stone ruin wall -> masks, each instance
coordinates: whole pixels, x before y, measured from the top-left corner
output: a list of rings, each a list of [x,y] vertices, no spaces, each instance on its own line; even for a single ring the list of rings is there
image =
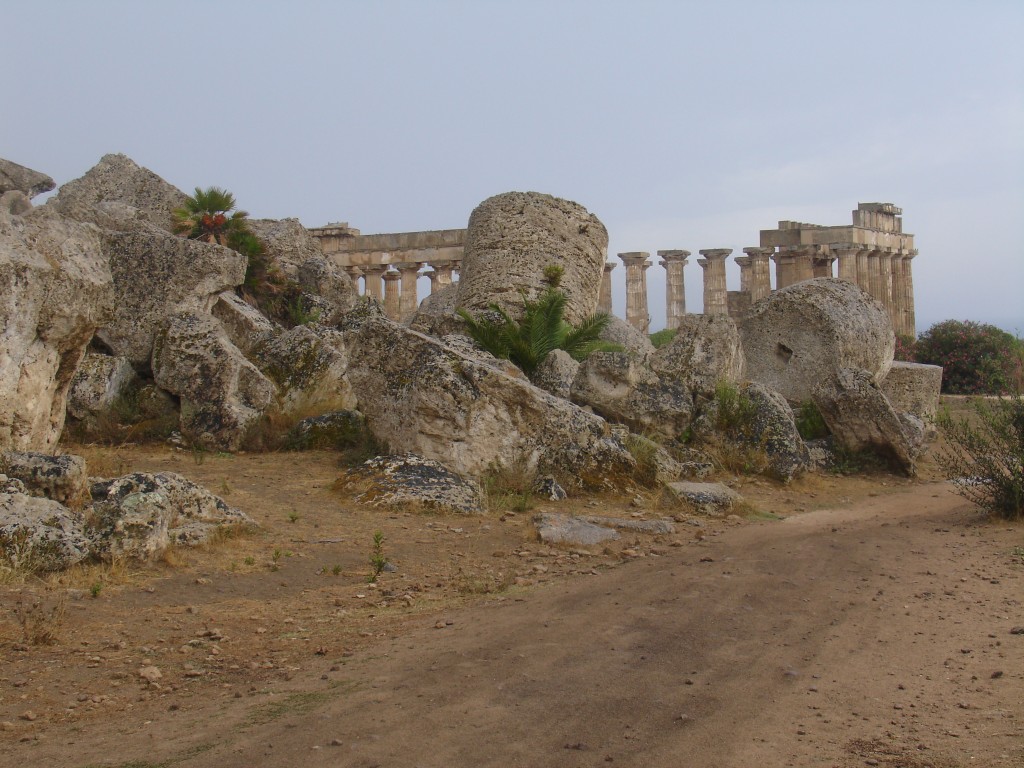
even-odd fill
[[[902,232],[902,210],[891,203],[859,203],[849,225],[828,226],[781,220],[777,228],[760,231],[760,245],[743,248],[743,255],[732,258],[740,268],[740,290],[728,290],[725,267],[733,249],[700,249],[697,261],[703,272],[703,313],[739,316],[771,292],[815,277],[835,277],[853,282],[878,300],[886,309],[897,335],[916,336],[912,263],[917,254],[912,235]],[[309,230],[320,242],[325,255],[363,284],[363,293],[381,301],[389,318],[405,319],[413,315],[419,303],[417,282],[421,273],[430,279],[432,293],[452,283],[460,269],[465,241],[466,229],[363,235],[343,222]],[[618,253],[626,274],[626,321],[642,333],[649,333],[647,270],[653,265],[649,252]],[[678,328],[682,316],[687,314],[684,270],[691,252],[677,249],[657,251],[658,263],[666,272],[666,328]],[[612,313],[611,273],[617,265],[611,262],[605,264],[599,310]]]

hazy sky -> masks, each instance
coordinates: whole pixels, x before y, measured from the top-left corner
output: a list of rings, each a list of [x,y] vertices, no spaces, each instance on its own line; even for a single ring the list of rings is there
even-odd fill
[[[187,192],[197,186],[224,185],[254,217],[298,217],[307,227],[343,220],[367,233],[463,227],[478,202],[501,191],[535,190],[578,201],[601,219],[610,231],[609,253],[684,248],[694,253],[686,272],[689,309],[700,309],[698,249],[758,245],[758,233],[784,219],[845,225],[858,202],[892,202],[904,208],[904,230],[915,234],[920,255],[914,262],[919,331],[946,318],[981,320],[1024,334],[1024,4],[1016,0],[808,2],[611,2],[554,0],[365,2],[143,2],[0,0],[6,71],[0,114],[0,156],[50,174],[60,185],[84,173],[107,152],[123,152]],[[652,328],[664,325],[664,270],[650,269]],[[615,312],[624,314],[623,267],[616,268]],[[738,289],[738,272],[731,266],[730,288]]]

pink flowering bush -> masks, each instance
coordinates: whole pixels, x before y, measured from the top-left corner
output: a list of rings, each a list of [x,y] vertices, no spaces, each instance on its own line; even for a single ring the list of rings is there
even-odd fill
[[[934,325],[919,337],[913,347],[913,361],[943,366],[942,392],[946,394],[1001,394],[1021,391],[1024,384],[1024,341],[992,325],[968,321],[947,320]]]

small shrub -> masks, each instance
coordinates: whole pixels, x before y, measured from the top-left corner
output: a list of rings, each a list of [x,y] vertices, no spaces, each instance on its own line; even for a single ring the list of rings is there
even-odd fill
[[[635,480],[642,485],[652,487],[657,484],[658,472],[658,457],[659,445],[651,439],[638,435],[630,433],[624,441],[626,447],[636,462],[637,467]]]
[[[372,583],[376,582],[379,576],[384,570],[388,562],[384,552],[383,545],[385,538],[382,532],[378,530],[374,532],[373,543],[369,563],[371,567],[371,571],[367,579],[368,583]]]
[[[758,434],[757,425],[757,407],[755,402],[735,385],[728,382],[721,382],[716,386],[714,400],[711,406],[711,422],[715,431],[711,434],[699,434],[704,430],[697,430],[703,448],[716,465],[730,472],[745,474],[764,474],[769,472],[771,463]]]
[[[826,423],[820,411],[812,401],[808,400],[801,403],[795,414],[795,421],[798,432],[803,440],[815,440],[827,437],[830,433]]]
[[[1024,518],[1024,399],[1018,394],[993,400],[975,399],[971,404],[975,417],[973,425],[968,418],[954,418],[947,412],[940,413],[936,421],[947,443],[937,456],[938,463],[959,494],[989,512],[1010,520]]]
[[[488,508],[498,511],[509,510],[517,512],[525,512],[534,507],[533,488],[537,478],[536,470],[532,468],[525,457],[520,457],[510,465],[492,464],[481,478],[481,484],[487,498]]]
[[[943,366],[942,392],[948,394],[1002,394],[1024,390],[1024,342],[1012,335],[994,326],[970,321],[949,320],[934,325],[917,339],[914,354],[917,362]]]
[[[24,594],[19,594],[12,611],[22,631],[22,641],[29,645],[54,645],[58,640],[66,609],[66,600],[63,594],[49,602],[40,597],[31,596],[27,598]]]
[[[649,335],[649,338],[652,344],[656,348],[660,348],[671,342],[677,334],[677,329],[670,329],[666,328]]]
[[[756,404],[733,384],[726,382],[720,382],[715,388],[715,428],[733,440],[751,439],[757,414]]]

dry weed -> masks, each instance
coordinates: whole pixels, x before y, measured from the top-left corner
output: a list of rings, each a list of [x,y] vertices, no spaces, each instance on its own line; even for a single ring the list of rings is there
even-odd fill
[[[23,643],[30,645],[52,645],[58,642],[66,610],[66,598],[63,592],[49,598],[24,592],[19,592],[12,611],[21,630]]]

